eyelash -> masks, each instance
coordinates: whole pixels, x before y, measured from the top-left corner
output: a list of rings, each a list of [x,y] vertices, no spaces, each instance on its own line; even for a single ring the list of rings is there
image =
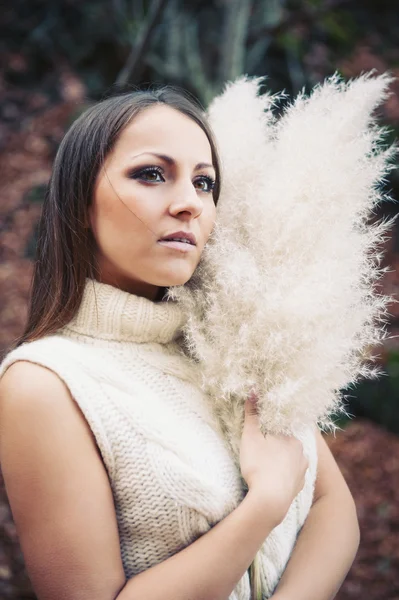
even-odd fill
[[[139,169],[141,170],[135,172],[130,175],[131,178],[136,180],[140,179],[147,182],[149,181],[142,177],[147,173],[156,173],[162,177],[164,173],[162,168],[155,166],[150,166]],[[204,191],[206,193],[212,193],[214,189],[216,182],[213,178],[207,175],[202,175],[193,180],[196,181],[199,179],[207,181],[208,186],[208,190]],[[157,182],[149,182],[152,183],[159,183]]]

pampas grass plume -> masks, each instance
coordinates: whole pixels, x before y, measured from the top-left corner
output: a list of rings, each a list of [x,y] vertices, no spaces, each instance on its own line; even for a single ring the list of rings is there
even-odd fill
[[[188,315],[184,333],[186,351],[200,366],[203,390],[208,394],[226,437],[237,458],[242,429],[245,399],[253,389],[257,392],[262,431],[297,435],[316,423],[323,428],[334,428],[332,414],[344,410],[342,389],[364,377],[377,377],[381,371],[370,360],[368,348],[381,343],[386,336],[387,304],[393,300],[376,292],[376,283],[382,274],[380,246],[394,221],[369,222],[377,205],[384,200],[381,184],[391,168],[398,149],[381,147],[386,130],[377,125],[373,110],[387,97],[391,76],[368,73],[345,83],[336,73],[316,87],[309,97],[302,93],[276,119],[273,109],[283,95],[258,94],[264,79],[243,77],[227,85],[223,93],[212,102],[207,115],[217,140],[222,164],[222,188],[215,226],[195,273],[187,284],[169,289],[169,297],[179,301]]]

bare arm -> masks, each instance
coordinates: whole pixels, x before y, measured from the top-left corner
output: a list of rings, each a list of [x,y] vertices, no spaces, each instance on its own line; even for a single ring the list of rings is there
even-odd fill
[[[116,517],[109,480],[91,431],[79,408],[60,379],[48,369],[26,362],[18,362],[11,366],[0,382],[0,460],[9,499],[29,575],[39,600],[136,600],[141,597],[150,600],[226,600],[250,564],[264,540],[277,523],[271,516],[266,516],[264,499],[251,491],[233,512],[195,542],[165,561],[126,581],[121,560]]]
[[[355,504],[347,485],[322,435],[318,432],[317,442],[319,459],[314,502],[307,519],[302,529],[290,560],[273,596],[274,600],[332,600],[338,591],[357,553],[360,536]]]
[[[264,517],[264,503],[260,502],[257,496],[249,492],[243,501],[234,511],[195,542],[174,556],[130,580],[123,591],[118,596],[118,600],[132,600],[144,597],[148,600],[168,599],[179,600],[226,600],[251,563],[257,551],[276,524]]]

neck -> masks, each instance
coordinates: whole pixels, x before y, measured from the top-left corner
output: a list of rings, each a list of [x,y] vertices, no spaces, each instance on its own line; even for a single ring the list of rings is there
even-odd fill
[[[127,293],[146,298],[149,300],[157,302],[162,299],[164,292],[161,291],[166,289],[143,281],[137,280],[133,280],[129,277],[126,277],[122,274],[110,274],[105,268],[101,268],[101,274],[96,274],[96,281],[111,286]]]

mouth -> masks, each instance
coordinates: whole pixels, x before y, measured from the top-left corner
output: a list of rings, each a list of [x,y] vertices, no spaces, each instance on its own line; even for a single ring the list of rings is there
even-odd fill
[[[192,251],[197,247],[191,243],[187,241],[183,242],[181,241],[167,240],[162,239],[157,242],[158,244],[166,247],[172,250],[179,251],[183,253],[187,253]]]

